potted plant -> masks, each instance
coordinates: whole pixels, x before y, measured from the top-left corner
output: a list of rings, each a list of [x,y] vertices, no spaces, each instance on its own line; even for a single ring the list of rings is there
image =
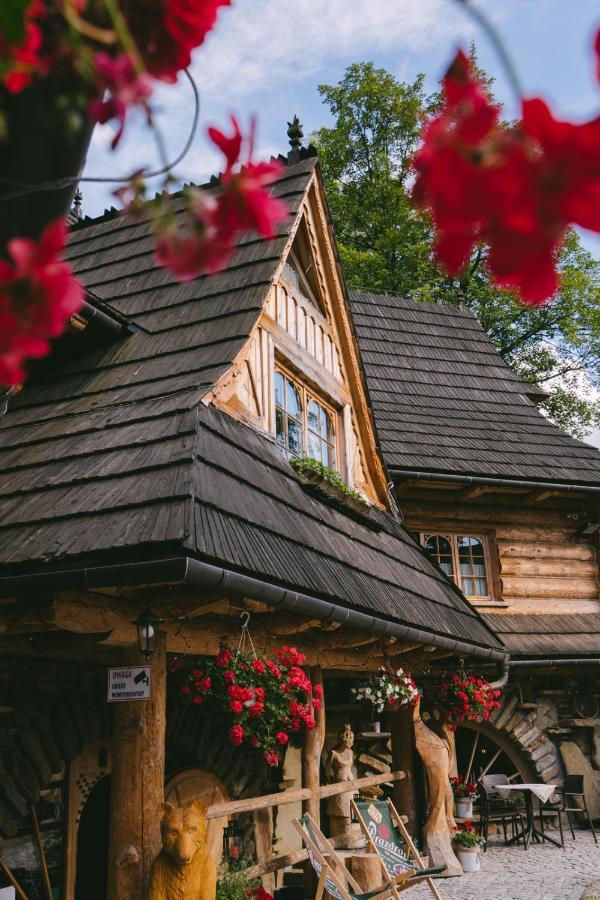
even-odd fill
[[[479,856],[479,849],[484,840],[474,829],[472,821],[467,821],[456,826],[454,830],[453,842],[455,851],[459,861],[465,873],[479,871],[480,867]]]
[[[319,684],[312,685],[302,666],[306,657],[294,647],[284,646],[275,650],[272,656],[233,650],[223,645],[215,659],[174,659],[170,668],[178,674],[178,689],[182,700],[208,712],[213,718],[215,728],[224,728],[228,734],[229,741],[237,746],[246,746],[262,751],[267,764],[272,767],[280,765],[282,755],[291,735],[304,729],[311,730],[315,727],[315,713],[320,707],[323,690]]]
[[[450,778],[454,799],[456,816],[463,819],[471,819],[473,815],[473,801],[477,798],[476,785],[466,780],[464,776],[459,774],[455,777]]]
[[[436,704],[444,719],[455,724],[479,719],[487,721],[493,711],[499,707],[500,691],[493,688],[490,682],[478,675],[462,671],[453,673],[442,681],[437,695]]]
[[[355,699],[364,705],[372,707],[374,719],[376,713],[382,713],[387,706],[394,710],[407,705],[415,705],[419,696],[418,690],[415,683],[410,674],[399,668],[395,670],[390,667],[383,666],[377,675],[373,675],[370,679],[351,689]],[[373,725],[375,731],[379,731],[379,722],[374,720]]]

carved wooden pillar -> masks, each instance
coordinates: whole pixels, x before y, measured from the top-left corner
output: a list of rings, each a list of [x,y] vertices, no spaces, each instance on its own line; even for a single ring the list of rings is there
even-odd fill
[[[144,900],[148,889],[150,868],[161,846],[159,807],[163,800],[164,785],[166,705],[166,640],[164,634],[158,634],[155,651],[151,658],[151,699],[143,701],[120,702],[113,706],[113,735],[108,876],[108,896],[113,900]],[[124,666],[145,665],[147,661],[137,650],[129,649],[124,655]]]
[[[303,810],[311,815],[318,825],[320,822],[320,801],[318,795],[318,789],[320,785],[320,766],[325,734],[325,712],[324,697],[321,697],[320,709],[314,712],[316,724],[314,729],[306,732],[302,755],[302,786],[313,791],[313,797],[303,802]],[[310,669],[310,677],[313,684],[323,686],[322,671],[320,665]]]
[[[324,695],[319,699],[321,700],[320,709],[314,712],[316,724],[314,729],[306,732],[302,752],[302,787],[310,789],[314,793],[310,799],[303,801],[303,812],[309,813],[315,822],[320,826],[320,799],[318,793],[320,785],[320,766],[325,734],[325,704]],[[316,877],[310,862],[304,864],[304,885],[307,896],[314,896],[316,891]],[[309,676],[313,684],[323,686],[322,670],[320,666],[310,668]]]
[[[400,814],[409,817],[405,827],[414,838],[418,829],[418,811],[415,778],[415,739],[412,707],[406,706],[390,714],[391,722],[391,735],[392,767],[393,771],[402,770],[406,773],[406,778],[394,781],[393,794],[394,804]]]

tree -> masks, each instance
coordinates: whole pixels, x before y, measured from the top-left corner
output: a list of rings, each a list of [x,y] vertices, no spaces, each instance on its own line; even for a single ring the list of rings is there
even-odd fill
[[[487,275],[485,246],[477,249],[460,278],[448,278],[435,265],[432,253],[433,235],[430,220],[416,209],[410,198],[412,182],[411,158],[419,143],[423,121],[438,106],[439,96],[425,94],[423,75],[411,83],[400,83],[392,74],[369,63],[352,64],[337,85],[321,85],[318,90],[336,120],[332,128],[321,128],[315,136],[346,277],[349,286],[380,290],[423,301],[465,304],[475,313],[507,364],[529,381],[540,385],[549,394],[541,406],[559,426],[580,437],[600,423],[600,402],[593,400],[593,388],[600,386],[600,264],[582,247],[576,232],[571,232],[561,251],[559,262],[562,284],[559,295],[544,307],[521,306],[513,295],[494,286]]]

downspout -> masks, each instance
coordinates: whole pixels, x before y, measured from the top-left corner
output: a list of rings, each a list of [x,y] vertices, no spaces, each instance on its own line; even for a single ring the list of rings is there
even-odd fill
[[[165,559],[119,565],[88,567],[80,569],[0,578],[0,596],[16,596],[35,593],[47,593],[57,590],[124,585],[131,586],[143,584],[189,584],[211,591],[221,591],[232,595],[260,600],[270,606],[291,611],[327,622],[337,622],[350,628],[395,637],[413,643],[430,645],[464,656],[474,656],[500,662],[508,659],[504,650],[480,646],[367,614],[318,598],[286,589],[230,570],[188,557],[177,557]]]
[[[526,481],[510,479],[442,473],[437,473],[405,469],[394,467],[389,467],[389,472],[393,478],[400,478],[405,477],[412,480],[422,481],[456,483],[468,485],[478,485],[494,487],[525,488],[532,490],[546,490],[600,494],[600,486],[582,485],[534,481]]]

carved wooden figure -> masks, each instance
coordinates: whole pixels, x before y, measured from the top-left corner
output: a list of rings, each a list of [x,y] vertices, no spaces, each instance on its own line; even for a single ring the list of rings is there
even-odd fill
[[[331,784],[347,781],[353,781],[356,777],[353,748],[354,742],[354,734],[350,724],[346,723],[338,734],[338,742],[328,755],[325,770],[327,782]],[[327,802],[330,831],[332,837],[342,836],[346,838],[343,844],[347,847],[354,847],[363,842],[359,826],[351,823],[351,802],[353,795],[352,791],[330,797]]]
[[[417,750],[425,768],[428,788],[429,806],[429,814],[424,827],[424,843],[430,859],[430,865],[446,865],[444,876],[463,875],[463,870],[452,849],[452,829],[455,825],[453,814],[453,796],[449,780],[449,748],[447,742],[426,726],[420,715],[420,701],[414,708],[415,741]]]
[[[163,848],[155,860],[152,867],[148,900],[215,900],[217,874],[215,862],[206,843],[207,826],[206,817],[206,804],[196,800],[186,806],[178,807],[168,803],[163,804],[162,811],[161,832]]]

